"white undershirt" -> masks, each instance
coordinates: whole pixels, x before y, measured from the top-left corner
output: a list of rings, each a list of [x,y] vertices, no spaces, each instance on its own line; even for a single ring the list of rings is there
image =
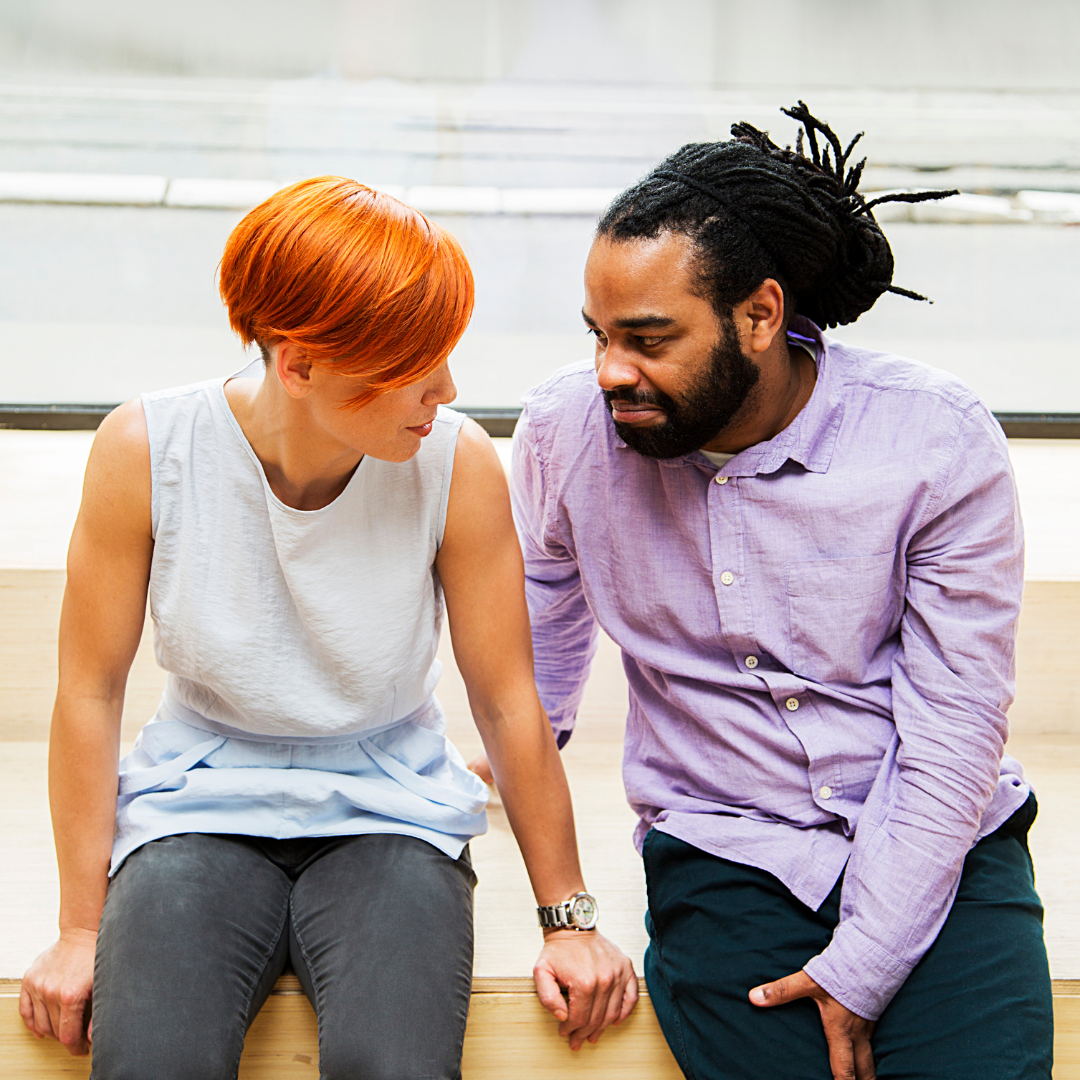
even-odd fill
[[[723,467],[736,455],[732,453],[728,453],[709,451],[701,448],[700,453],[704,455],[708,460],[718,467]],[[804,349],[817,364],[817,358],[814,349],[808,344],[803,341],[789,336],[788,341],[789,345]]]

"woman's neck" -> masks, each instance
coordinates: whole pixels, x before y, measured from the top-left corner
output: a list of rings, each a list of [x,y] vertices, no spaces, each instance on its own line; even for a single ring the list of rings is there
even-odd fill
[[[356,469],[363,455],[328,435],[313,422],[306,400],[295,400],[269,372],[262,380],[251,378],[230,379],[225,385],[226,400],[246,439],[259,460],[272,491],[281,502],[295,509],[309,511],[323,508],[340,496]]]

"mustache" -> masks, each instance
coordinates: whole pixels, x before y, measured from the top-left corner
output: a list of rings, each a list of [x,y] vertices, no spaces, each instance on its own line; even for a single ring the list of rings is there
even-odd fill
[[[666,409],[668,401],[662,400],[660,396],[648,390],[631,387],[617,387],[611,390],[607,390],[602,393],[609,406],[616,402],[628,405],[646,405]]]

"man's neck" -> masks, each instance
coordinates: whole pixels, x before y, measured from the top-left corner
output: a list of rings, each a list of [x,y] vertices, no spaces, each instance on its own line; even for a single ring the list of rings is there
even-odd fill
[[[775,358],[767,355],[759,362],[760,375],[758,382],[740,411],[720,434],[702,448],[714,452],[736,454],[749,447],[772,439],[792,423],[810,399],[816,382],[817,369],[814,360],[804,348],[790,344],[785,337],[777,346]]]

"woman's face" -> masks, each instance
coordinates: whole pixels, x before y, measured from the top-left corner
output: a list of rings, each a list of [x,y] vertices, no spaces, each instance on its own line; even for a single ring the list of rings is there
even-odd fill
[[[306,396],[311,419],[324,434],[340,442],[343,447],[386,461],[401,462],[408,460],[418,452],[422,440],[431,430],[438,405],[451,403],[458,394],[446,361],[425,379],[400,389],[380,394],[359,409],[347,405],[363,388],[360,380],[314,367],[310,368],[311,389]]]

